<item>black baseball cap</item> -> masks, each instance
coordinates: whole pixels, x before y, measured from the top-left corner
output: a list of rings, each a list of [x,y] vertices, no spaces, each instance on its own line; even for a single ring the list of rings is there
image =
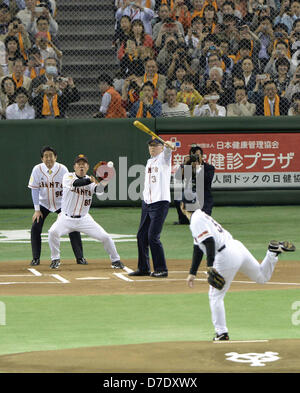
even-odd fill
[[[163,145],[163,141],[162,143],[159,139],[155,138],[151,138],[148,142],[148,146],[149,145],[152,143],[159,144]]]
[[[88,163],[88,161],[87,157],[83,154],[80,154],[75,158],[74,163],[74,164],[81,160],[86,161],[84,162]]]

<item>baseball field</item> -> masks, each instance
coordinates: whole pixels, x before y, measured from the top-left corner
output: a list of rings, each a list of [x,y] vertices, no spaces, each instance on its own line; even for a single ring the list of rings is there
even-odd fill
[[[300,371],[300,242],[299,233],[300,211],[299,206],[264,206],[260,207],[214,207],[213,217],[236,238],[243,242],[259,261],[263,260],[269,240],[290,240],[298,247],[295,253],[281,255],[270,282],[261,286],[251,282],[248,277],[238,274],[225,298],[226,315],[230,338],[230,342],[213,342],[214,331],[211,320],[204,260],[200,266],[194,289],[187,288],[186,281],[192,254],[192,238],[188,226],[172,225],[177,219],[175,208],[170,208],[161,237],[168,262],[169,278],[131,277],[127,273],[137,267],[137,252],[136,237],[140,216],[140,208],[92,208],[90,213],[114,238],[119,253],[126,266],[125,271],[111,269],[109,260],[101,244],[83,235],[84,255],[88,261],[88,266],[77,265],[68,238],[63,238],[61,245],[62,264],[58,270],[50,270],[50,253],[47,241],[47,231],[56,218],[55,213],[49,216],[44,226],[41,265],[33,267],[29,265],[31,258],[30,233],[32,210],[0,210],[0,372],[70,373],[147,373],[268,372],[275,373]]]

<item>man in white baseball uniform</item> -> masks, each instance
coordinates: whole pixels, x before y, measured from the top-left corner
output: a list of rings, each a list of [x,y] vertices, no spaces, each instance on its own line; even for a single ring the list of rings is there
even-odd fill
[[[238,271],[242,272],[255,282],[261,284],[265,283],[270,280],[280,253],[287,251],[295,251],[295,247],[291,242],[283,241],[272,241],[269,243],[267,253],[261,264],[255,258],[241,242],[233,238],[232,235],[210,216],[205,213],[198,208],[196,200],[192,202],[183,201],[181,204],[182,211],[190,221],[190,230],[202,253],[207,255],[207,273],[217,271],[225,280],[225,284],[222,289],[218,289],[210,285],[209,290],[209,300],[213,323],[216,334],[213,341],[225,340],[229,340],[228,329],[226,323],[224,301],[225,294],[228,290],[233,279]],[[200,262],[195,260],[192,264],[187,280],[188,286],[192,288]]]
[[[89,211],[92,201],[93,194],[96,192],[100,194],[104,192],[104,188],[108,182],[103,180],[99,183],[93,176],[86,176],[89,169],[88,159],[84,155],[80,154],[75,158],[74,165],[74,172],[65,174],[63,178],[63,186],[62,211],[58,218],[49,230],[49,244],[51,252],[51,268],[56,269],[60,266],[60,237],[65,235],[75,230],[85,234],[100,241],[103,245],[110,258],[112,268],[123,269],[124,265],[121,261],[116,249],[115,244],[109,234],[90,216]]]
[[[31,174],[28,186],[31,190],[32,198],[35,211],[32,218],[31,239],[32,254],[33,258],[31,262],[32,267],[40,264],[41,246],[41,236],[42,230],[46,217],[52,212],[59,214],[61,210],[62,190],[62,180],[65,173],[68,173],[68,169],[63,165],[57,162],[57,152],[51,146],[46,146],[41,149],[41,158],[42,162],[34,167]],[[75,231],[68,234],[71,242],[72,248],[78,264],[86,265],[87,261],[83,256],[82,244],[80,232]]]
[[[142,207],[142,211],[139,229],[137,234],[138,250],[138,267],[136,271],[129,273],[130,276],[168,277],[168,270],[162,244],[160,240],[160,236],[164,222],[168,213],[170,200],[171,157],[174,146],[170,141],[165,142],[165,146],[159,139],[152,139],[148,142],[149,148],[149,152],[151,157],[147,162],[145,170],[145,176]],[[149,252],[149,246],[151,251],[153,262],[154,272],[150,273]]]

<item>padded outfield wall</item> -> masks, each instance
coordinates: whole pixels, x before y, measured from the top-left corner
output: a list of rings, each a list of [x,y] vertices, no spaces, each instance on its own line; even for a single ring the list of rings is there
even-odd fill
[[[52,145],[58,151],[58,160],[72,170],[74,157],[82,153],[87,155],[91,166],[100,160],[113,161],[116,169],[116,187],[113,191],[114,200],[105,200],[105,206],[140,206],[140,199],[129,200],[127,190],[131,187],[138,191],[141,178],[139,171],[148,159],[147,142],[150,138],[132,125],[134,119],[96,119],[94,120],[65,120],[1,121],[0,126],[0,145],[2,169],[2,180],[0,190],[0,208],[32,207],[30,191],[27,186],[32,167],[40,162],[40,148],[45,145]],[[249,139],[252,134],[266,141],[280,139],[274,158],[276,164],[280,162],[286,177],[296,178],[300,172],[300,155],[299,151],[300,125],[299,117],[264,118],[252,117],[254,118],[232,118],[148,119],[142,120],[149,128],[166,137],[180,139],[181,147],[187,150],[189,146],[183,146],[185,141],[190,141],[213,140],[220,144],[225,135],[232,141]],[[300,204],[300,182],[267,184],[235,185],[226,182],[222,185],[217,184],[212,188],[216,205],[245,205]],[[249,156],[257,154],[260,158],[262,165],[267,168],[272,164],[270,150],[262,150]],[[284,160],[287,154],[292,154],[291,163]],[[93,205],[98,206],[104,203],[95,199]],[[236,171],[231,166],[231,172],[225,179]],[[237,150],[235,155],[240,157],[242,153]],[[208,155],[210,147],[204,149]]]

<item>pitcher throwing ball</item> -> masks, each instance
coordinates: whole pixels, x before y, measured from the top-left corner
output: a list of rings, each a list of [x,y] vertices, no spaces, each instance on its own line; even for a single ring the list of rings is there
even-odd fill
[[[63,178],[63,186],[62,211],[57,220],[49,230],[49,244],[51,252],[51,269],[57,269],[60,265],[60,237],[65,235],[75,230],[85,234],[100,241],[103,245],[110,258],[112,268],[123,269],[124,267],[117,252],[114,242],[106,231],[90,216],[89,211],[92,201],[93,194],[96,192],[100,194],[104,192],[104,188],[107,183],[106,181],[99,182],[92,176],[86,176],[89,169],[88,159],[82,154],[77,156],[74,162],[74,172],[65,174]]]
[[[245,246],[239,241],[233,238],[232,235],[210,216],[200,210],[194,199],[193,203],[184,201],[181,204],[182,211],[190,221],[190,228],[193,237],[196,241],[201,251],[201,255],[206,254],[207,260],[207,269],[208,283],[210,284],[209,293],[209,300],[211,311],[213,324],[215,328],[216,335],[213,341],[218,341],[229,340],[228,329],[226,323],[224,302],[224,298],[237,272],[242,272],[255,282],[261,284],[265,283],[270,280],[276,264],[278,260],[278,256],[283,252],[295,251],[295,247],[291,242],[285,241],[270,241],[266,255],[260,264]],[[198,261],[193,261],[187,280],[189,286],[192,288],[200,262]]]

